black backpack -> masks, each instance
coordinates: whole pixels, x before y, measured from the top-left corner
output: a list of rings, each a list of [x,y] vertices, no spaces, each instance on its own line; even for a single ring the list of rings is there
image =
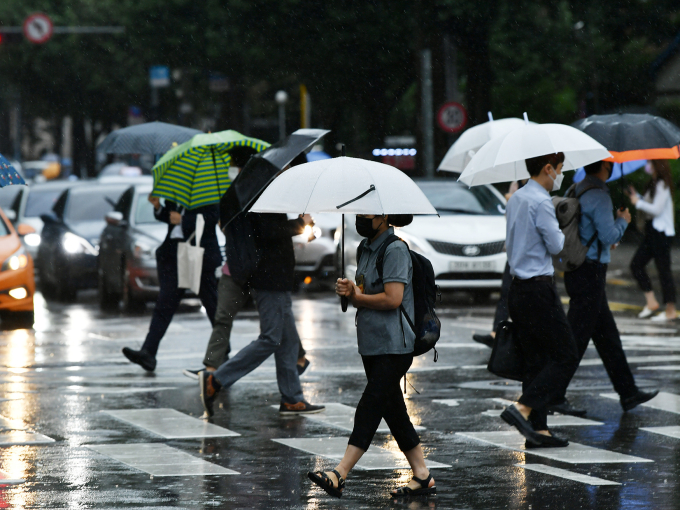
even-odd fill
[[[226,256],[230,273],[234,281],[240,286],[245,287],[249,282],[250,278],[257,268],[258,262],[258,254],[256,249],[254,231],[250,217],[246,212],[241,212],[231,221],[226,226],[223,231],[226,239]]]
[[[438,291],[435,281],[434,271],[431,262],[425,257],[409,249],[413,268],[412,277],[412,284],[414,300],[415,321],[411,321],[402,304],[399,308],[415,335],[414,356],[419,356],[434,349],[434,361],[439,360],[435,345],[440,336],[441,324],[434,310]],[[388,246],[396,241],[406,242],[392,233],[382,244],[379,249],[376,262],[379,279],[375,284],[382,281],[383,275],[383,265],[385,252]],[[357,264],[367,243],[365,238],[360,244],[357,250]]]

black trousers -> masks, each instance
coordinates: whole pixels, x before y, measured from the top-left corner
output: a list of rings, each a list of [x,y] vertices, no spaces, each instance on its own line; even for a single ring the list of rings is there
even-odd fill
[[[185,289],[178,288],[178,283],[176,249],[176,243],[172,243],[163,250],[157,251],[157,267],[160,289],[147,336],[141,349],[155,356],[158,350],[159,345],[185,293]],[[217,280],[215,276],[216,266],[203,262],[199,297],[205,309],[210,322],[214,325],[214,321],[217,303]]]
[[[420,440],[411,422],[407,412],[400,386],[400,379],[405,375],[414,360],[412,354],[395,355],[361,356],[368,382],[356,410],[353,430],[348,443],[364,451],[368,449],[383,417],[402,452],[408,451],[420,444]]]
[[[568,317],[576,343],[580,362],[592,338],[594,344],[617,393],[623,398],[630,397],[638,391],[623,349],[618,329],[608,303],[606,292],[606,279],[607,265],[591,261],[587,261],[575,271],[565,273],[564,278],[567,292],[570,297]]]
[[[671,246],[672,238],[654,228],[651,221],[648,221],[645,226],[645,236],[631,262],[630,268],[642,291],[649,292],[653,290],[651,281],[644,267],[654,258],[661,285],[663,304],[676,303],[676,292],[671,269]]]
[[[501,322],[507,320],[509,316],[508,303],[508,299],[510,288],[512,281],[512,276],[510,273],[510,268],[508,262],[506,264],[502,279],[502,284],[500,292],[500,296],[495,313],[493,325],[493,331],[496,331],[500,323]]]
[[[579,362],[578,353],[571,329],[564,311],[554,283],[534,280],[519,281],[515,279],[512,283],[509,295],[509,312],[515,326],[520,346],[525,363],[525,376],[523,382],[523,393],[518,402],[533,409],[529,419],[535,430],[547,430],[547,413],[546,406],[562,398]]]

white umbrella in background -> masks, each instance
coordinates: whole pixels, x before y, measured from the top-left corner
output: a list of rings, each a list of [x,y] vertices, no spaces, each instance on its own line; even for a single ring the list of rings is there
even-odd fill
[[[461,173],[474,155],[483,145],[493,139],[506,134],[516,128],[525,124],[524,120],[517,118],[509,118],[494,120],[490,111],[489,114],[489,122],[484,123],[473,127],[465,131],[448,150],[439,167],[438,170],[452,172]]]
[[[513,181],[530,178],[526,168],[525,159],[561,152],[565,154],[563,170],[572,170],[612,156],[603,145],[581,131],[570,126],[561,124],[531,124],[527,123],[515,129],[505,135],[488,142],[475,154],[458,179],[469,186]]]
[[[436,210],[415,183],[401,171],[391,166],[376,162],[343,156],[338,158],[322,160],[299,165],[286,170],[269,185],[249,211],[260,213],[342,213],[342,267],[344,273],[344,213],[361,214],[437,214]],[[347,309],[347,300],[342,299],[343,311]]]

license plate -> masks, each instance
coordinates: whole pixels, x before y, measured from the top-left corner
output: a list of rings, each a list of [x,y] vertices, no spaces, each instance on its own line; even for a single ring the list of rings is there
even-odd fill
[[[450,264],[450,271],[455,272],[485,271],[490,271],[495,269],[495,261],[451,261]]]

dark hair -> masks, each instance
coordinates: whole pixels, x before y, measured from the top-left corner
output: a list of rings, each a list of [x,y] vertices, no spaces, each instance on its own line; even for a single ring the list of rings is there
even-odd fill
[[[563,163],[565,159],[564,153],[560,152],[526,159],[525,163],[530,176],[534,177],[539,175],[541,170],[548,164],[552,165],[555,169],[559,163]]]
[[[388,214],[387,217],[387,221],[389,225],[397,227],[403,227],[409,225],[413,220],[413,214]]]
[[[602,167],[602,165],[603,161],[597,161],[595,162],[584,166],[585,173],[588,175],[593,175],[598,174]]]
[[[656,185],[659,180],[663,180],[669,190],[673,195],[674,189],[670,166],[668,160],[663,160],[657,159],[651,161],[655,171],[655,177],[650,182],[647,189],[651,193],[651,197],[654,198],[656,190]]]

